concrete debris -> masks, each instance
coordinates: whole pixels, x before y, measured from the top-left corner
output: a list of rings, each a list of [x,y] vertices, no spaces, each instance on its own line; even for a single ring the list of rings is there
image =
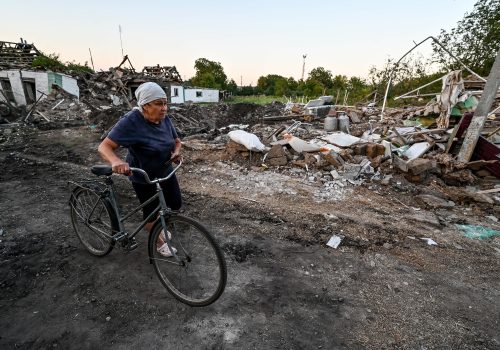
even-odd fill
[[[429,142],[420,142],[414,144],[403,153],[403,156],[407,158],[410,161],[420,157],[428,150],[430,149],[431,145]]]
[[[414,197],[416,201],[427,207],[434,208],[447,208],[454,207],[455,205],[454,201],[449,201],[445,199],[433,195],[427,194],[421,194],[423,195],[418,195]]]
[[[328,246],[332,248],[337,249],[338,247],[342,241],[343,237],[337,235],[333,235],[326,244]]]
[[[316,152],[320,151],[321,147],[319,145],[312,143],[306,142],[299,138],[289,134],[287,134],[283,137],[288,141],[288,143],[295,151],[299,153],[306,152]]]
[[[322,139],[330,143],[339,147],[349,147],[355,144],[360,142],[361,140],[360,138],[347,134],[343,132],[336,132],[338,133],[334,133],[324,136]]]

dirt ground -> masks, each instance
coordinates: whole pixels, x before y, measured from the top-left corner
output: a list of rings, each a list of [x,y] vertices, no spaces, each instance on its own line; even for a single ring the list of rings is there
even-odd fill
[[[416,194],[434,193],[442,188],[437,180],[419,188],[399,177],[392,185],[370,184],[346,189],[333,201],[318,201],[314,194],[318,188],[294,177],[277,178],[276,188],[263,188],[257,180],[262,173],[220,160],[222,150],[200,151],[185,147],[185,165],[179,173],[186,213],[210,226],[227,256],[228,280],[225,292],[217,302],[206,308],[191,308],[175,300],[161,285],[147,259],[145,234],[139,238],[140,247],[128,254],[117,248],[105,258],[96,258],[85,251],[73,231],[69,217],[67,181],[92,176],[87,168],[98,161],[96,150],[100,134],[83,126],[44,131],[36,130],[13,134],[0,147],[0,349],[135,349],[500,349],[500,236],[479,240],[466,239],[455,228],[456,223],[481,224],[488,220],[485,216],[498,215],[498,207],[490,204],[467,203],[444,209],[431,210],[416,204],[414,198]],[[126,179],[115,177],[126,209],[136,202]],[[345,237],[337,250],[325,244],[334,233]],[[439,244],[430,246],[422,238],[431,238]]]

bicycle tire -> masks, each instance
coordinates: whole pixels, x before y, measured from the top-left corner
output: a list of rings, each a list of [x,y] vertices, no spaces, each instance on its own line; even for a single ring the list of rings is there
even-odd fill
[[[223,253],[213,236],[205,226],[196,220],[177,214],[168,218],[166,223],[168,231],[172,233],[171,246],[176,247],[178,257],[184,262],[185,266],[175,265],[175,257],[165,258],[156,250],[156,243],[162,230],[162,226],[159,221],[153,228],[149,242],[149,253],[156,272],[161,282],[170,293],[178,300],[190,306],[206,306],[216,301],[224,291],[227,279],[227,268]]]
[[[116,216],[109,201],[90,189],[84,188],[77,188],[72,191],[70,202],[70,213],[72,225],[79,240],[89,253],[96,256],[104,256],[110,253],[114,246],[115,242],[112,237],[114,229],[118,227]]]

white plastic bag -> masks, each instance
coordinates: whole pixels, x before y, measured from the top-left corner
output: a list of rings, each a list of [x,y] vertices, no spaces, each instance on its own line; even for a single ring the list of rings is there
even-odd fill
[[[247,149],[252,151],[261,152],[265,150],[265,145],[261,143],[259,139],[255,134],[249,133],[243,130],[235,130],[227,133],[231,140],[246,147]]]

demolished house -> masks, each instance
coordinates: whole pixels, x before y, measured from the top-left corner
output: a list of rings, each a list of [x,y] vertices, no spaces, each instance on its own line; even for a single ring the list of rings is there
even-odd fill
[[[170,95],[169,102],[175,104],[181,104],[186,102],[203,103],[215,103],[219,102],[219,90],[215,89],[191,87],[182,85],[182,80],[175,66],[165,66],[161,67],[159,64],[156,66],[145,66],[141,72],[146,76],[155,79],[161,78],[161,80],[170,82],[169,86],[170,94],[166,93],[168,97]]]
[[[40,55],[40,53],[33,44],[27,44],[26,42],[16,43],[0,41],[0,101],[17,106],[21,106],[32,105],[36,101],[51,93],[53,85],[56,85],[77,98],[79,97],[79,89],[76,79],[66,74],[48,71],[34,71],[31,67],[34,59]]]
[[[106,71],[92,72],[57,72],[41,69],[34,70],[32,66],[34,59],[42,55],[34,45],[21,40],[21,43],[0,42],[0,122],[24,121],[48,123],[59,120],[74,121],[82,121],[87,119],[100,120],[99,124],[103,124],[102,119],[107,120],[122,114],[133,106],[135,98],[134,93],[138,86],[145,82],[152,81],[157,83],[165,90],[169,104],[181,104],[187,102],[208,102],[215,103],[219,101],[219,91],[215,89],[197,88],[185,86],[175,66],[146,66],[138,73],[126,55],[119,65]]]
[[[332,96],[323,96],[304,105],[290,102],[285,106],[282,115],[262,117],[261,122],[269,124],[279,123],[278,127],[251,127],[247,135],[231,135],[226,149],[232,159],[247,159],[248,164],[255,166],[262,164],[263,169],[281,169],[282,172],[302,176],[304,181],[324,187],[317,195],[319,201],[335,198],[334,194],[346,187],[377,183],[388,184],[396,174],[402,174],[408,181],[419,184],[437,176],[449,186],[471,186],[481,179],[487,182],[500,178],[499,138],[500,122],[498,111],[500,103],[499,85],[500,79],[500,57],[498,57],[487,80],[472,76],[462,79],[462,71],[452,71],[434,82],[441,82],[441,91],[432,95],[433,99],[425,106],[415,107],[379,109],[374,104],[350,106],[334,104]],[[492,199],[485,198],[469,190],[457,190],[462,196],[493,203]],[[406,97],[419,92],[415,90],[397,98]],[[500,189],[495,187],[487,193],[494,193]],[[259,136],[258,140],[252,139],[255,135]]]

